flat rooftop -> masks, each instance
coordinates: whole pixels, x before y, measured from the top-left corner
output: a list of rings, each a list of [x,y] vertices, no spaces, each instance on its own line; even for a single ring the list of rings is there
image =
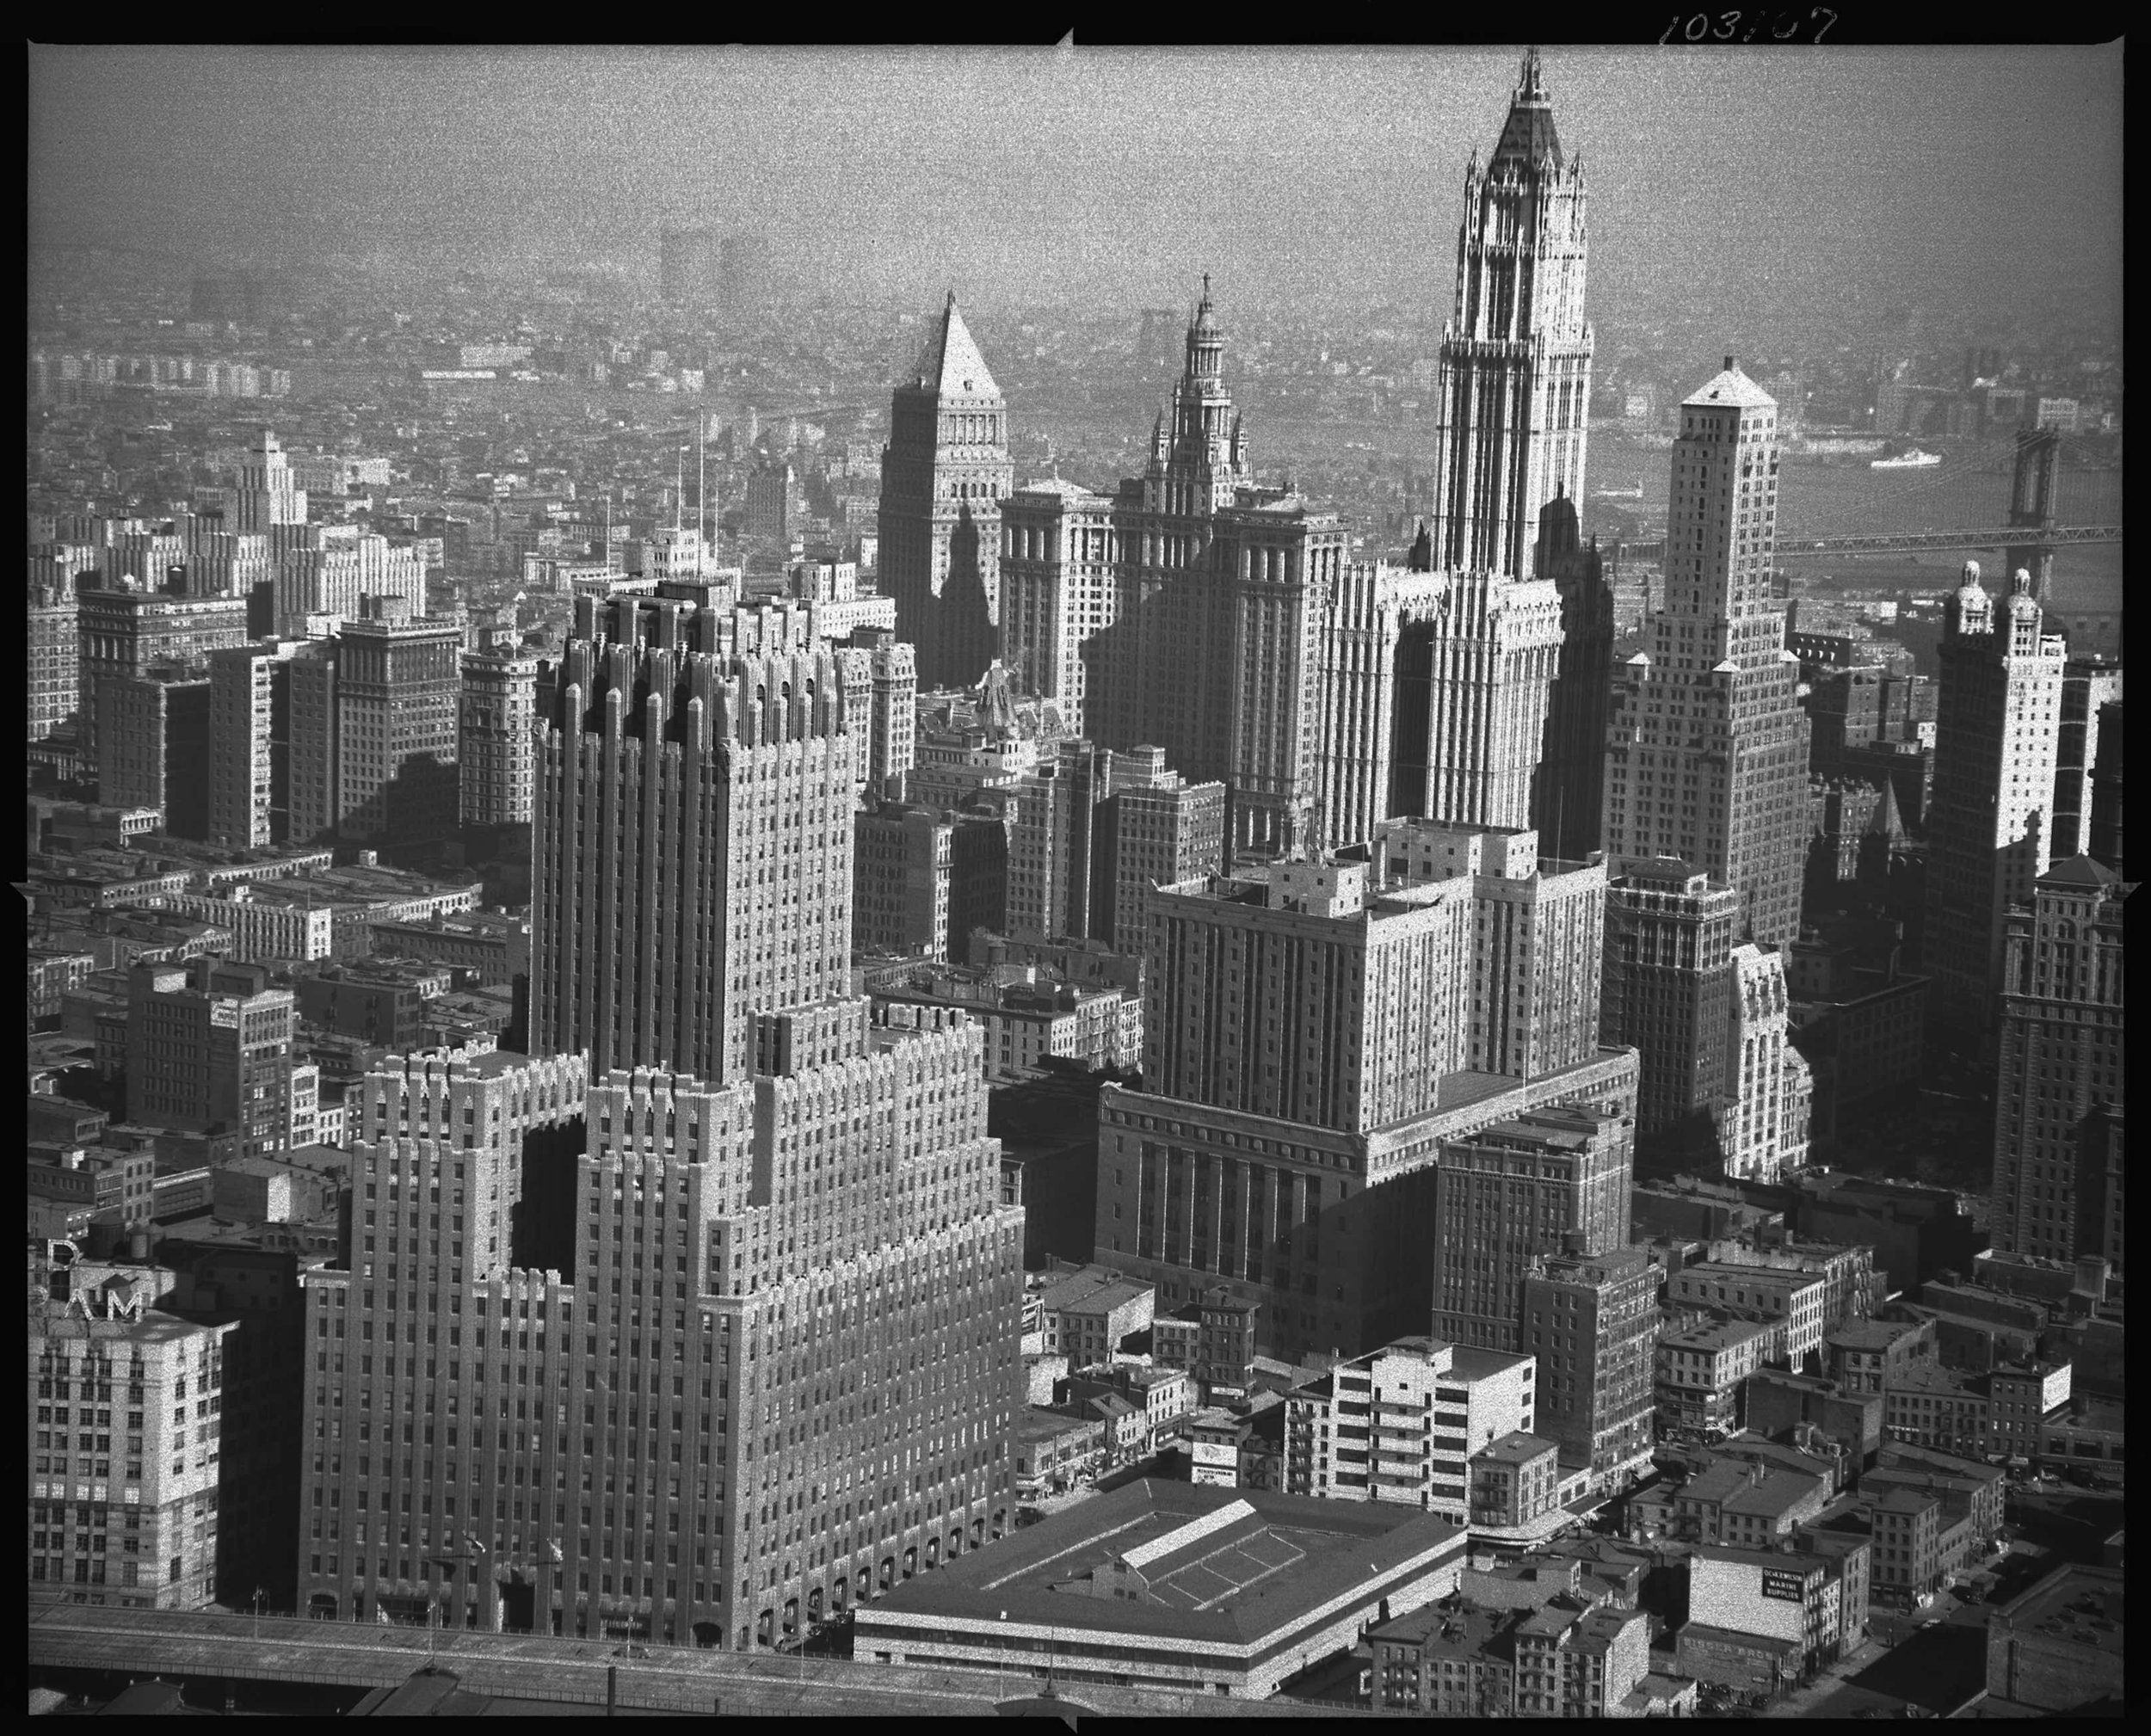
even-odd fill
[[[1412,1506],[1354,1503],[1143,1480],[1086,1502],[978,1552],[957,1557],[932,1575],[907,1581],[859,1614],[862,1625],[884,1614],[937,1618],[951,1625],[1008,1620],[1050,1622],[1058,1628],[1245,1645],[1285,1628],[1317,1608],[1451,1543],[1460,1559],[1466,1538],[1463,1530]],[[1094,1592],[1090,1581],[1124,1563],[1149,1586],[1147,1597],[1132,1601]]]
[[[2007,1617],[2018,1638],[2084,1647],[2120,1656],[2123,1649],[2123,1578],[2117,1570],[2069,1564],[2035,1585],[1997,1612]]]

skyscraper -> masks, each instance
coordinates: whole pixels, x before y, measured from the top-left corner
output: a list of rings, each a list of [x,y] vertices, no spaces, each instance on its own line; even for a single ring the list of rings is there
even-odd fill
[[[92,1313],[89,1296],[52,1299],[54,1272],[47,1255],[33,1265],[26,1382],[43,1424],[50,1424],[57,1392],[108,1392],[112,1407],[123,1406],[132,1430],[119,1436],[124,1456],[111,1455],[112,1434],[39,1427],[35,1455],[29,1579],[32,1602],[96,1595],[121,1608],[205,1609],[217,1599],[218,1522],[215,1506],[228,1466],[220,1466],[226,1341],[243,1328],[237,1320],[204,1325],[141,1307],[146,1284],[116,1270]]]
[[[1809,1066],[1790,1042],[1790,1013],[1782,951],[1766,951],[1745,942],[1732,952],[1732,1025],[1726,1040],[1729,1079],[1718,1129],[1723,1172],[1729,1178],[1775,1183],[1788,1171],[1804,1167],[1808,1153],[1813,1087]]]
[[[2071,656],[2065,667],[2056,752],[2055,786],[2049,829],[2049,860],[2059,863],[2090,851],[2089,825],[2092,800],[2092,780],[2102,748],[2101,723],[2103,709],[2123,700],[2123,668],[2117,661],[2095,656]]]
[[[284,841],[288,821],[290,662],[304,648],[301,642],[260,641],[212,651],[208,656],[211,705],[207,779],[209,842],[228,848],[253,850]]]
[[[1444,574],[1437,597],[1414,612],[1403,627],[1396,666],[1396,734],[1390,810],[1462,825],[1522,828],[1531,825],[1533,786],[1562,643],[1560,594],[1551,582],[1522,582],[1496,573]]]
[[[1593,337],[1584,313],[1587,235],[1582,159],[1562,153],[1535,51],[1525,57],[1506,123],[1489,160],[1475,152],[1466,171],[1454,301],[1440,349],[1432,518],[1420,563],[1445,578],[1430,606],[1412,610],[1401,637],[1396,699],[1396,748],[1390,810],[1468,824],[1538,828],[1550,855],[1575,859],[1596,847],[1596,789],[1607,699],[1612,607],[1594,549],[1581,547],[1574,503],[1582,491]]]
[[[436,846],[454,836],[459,822],[457,754],[461,628],[454,623],[410,619],[401,599],[367,600],[381,615],[345,622],[327,657],[294,659],[290,679],[293,757],[307,760],[305,783],[293,765],[293,839],[309,843],[324,836],[402,851]],[[319,785],[311,780],[324,762],[328,774]]]
[[[1560,1444],[1562,1462],[1590,1466],[1600,1486],[1626,1468],[1648,1465],[1654,1441],[1654,1382],[1660,1271],[1645,1249],[1630,1247],[1583,1253],[1581,1234],[1571,1232],[1560,1251],[1533,1259],[1523,1283],[1521,1351],[1535,1358],[1538,1370],[1535,1431]]]
[[[1223,375],[1226,336],[1205,283],[1185,334],[1183,372],[1154,425],[1144,474],[1124,480],[1111,498],[1055,484],[1030,488],[1002,506],[1013,585],[1007,651],[1055,698],[1077,704],[1090,738],[1118,752],[1156,745],[1186,778],[1227,785],[1231,847],[1273,853],[1324,841],[1323,790],[1338,780],[1326,761],[1337,750],[1332,708],[1324,705],[1328,619],[1341,584],[1350,539],[1341,521],[1283,489],[1254,487],[1245,431]]]
[[[1601,846],[1606,729],[1610,713],[1612,675],[1613,598],[1595,542],[1581,545],[1575,502],[1559,494],[1541,510],[1535,570],[1538,578],[1553,582],[1560,599],[1560,642],[1532,791],[1530,824],[1539,832],[1547,854],[1566,859],[1581,859]]]
[[[211,757],[211,683],[199,664],[152,668],[139,675],[108,677],[98,687],[97,774],[100,800],[114,807],[153,807],[163,813],[163,828],[177,838],[206,838],[209,822],[209,790],[205,773]]]
[[[139,675],[155,665],[192,663],[215,649],[244,643],[248,637],[246,602],[235,599],[193,598],[144,590],[95,587],[77,591],[79,678],[77,688],[78,729],[83,760],[95,764],[98,688],[113,675]]]
[[[305,525],[309,514],[306,492],[298,488],[287,459],[272,429],[263,428],[258,440],[239,468],[237,486],[231,491],[232,512],[225,526],[231,534],[269,536],[274,545],[292,534],[282,527]]]
[[[45,738],[77,713],[81,676],[77,606],[70,587],[42,586],[33,590],[28,611],[28,734],[32,742]]]
[[[829,649],[732,656],[720,644],[730,615],[681,600],[581,598],[539,748],[533,846],[533,1036],[539,1053],[587,1048],[597,1069],[652,1064],[718,1087],[744,1078],[752,1058],[751,1010],[816,1002],[845,993],[851,934],[853,762],[838,666]]]
[[[2047,865],[2066,656],[2062,640],[2043,632],[2043,613],[2021,569],[2000,610],[1980,584],[1977,564],[1966,563],[1963,585],[1945,604],[1936,732],[1934,789],[1926,820],[1929,835],[1925,957],[1934,980],[1931,1004],[1943,1022],[1969,1031],[1991,1032],[1998,1012],[2006,914],[2011,904],[2027,902]]]
[[[1612,1253],[1627,1247],[1633,1171],[1633,1117],[1620,1111],[1562,1103],[1538,1110],[1444,1142],[1436,1167],[1433,1220],[1433,1331],[1437,1338],[1471,1347],[1513,1351],[1524,1346],[1524,1284],[1536,1257],[1561,1252],[1574,1235],[1585,1253]]]
[[[1057,478],[1029,483],[1002,504],[1001,656],[1023,688],[1054,703],[1066,724],[1080,735],[1103,729],[1102,714],[1094,717],[1083,648],[1087,641],[1118,618],[1120,565],[1114,498]]]
[[[847,726],[854,737],[855,780],[862,798],[902,798],[909,773],[916,760],[916,670],[915,649],[884,629],[860,628],[835,653],[842,670],[847,705]]]
[[[1476,149],[1464,176],[1465,214],[1458,234],[1455,311],[1445,332],[1439,377],[1432,564],[1435,569],[1528,577],[1543,507],[1557,496],[1581,498],[1593,337],[1583,314],[1587,235],[1582,160],[1562,151],[1536,50],[1526,54],[1505,126],[1490,157],[1482,163]]]
[[[1094,834],[1102,865],[1094,877],[1091,937],[1120,951],[1140,950],[1146,931],[1149,899],[1154,886],[1180,883],[1221,863],[1225,830],[1225,791],[1219,783],[1193,784],[1166,766],[1163,750],[1154,748],[1112,757],[1112,792],[1097,812]]]
[[[2099,716],[2099,743],[2092,776],[2087,820],[2086,853],[2119,872],[2123,870],[2123,703],[2117,700],[2100,707]]]
[[[1595,1043],[1596,925],[1587,918],[1605,894],[1601,868],[1540,863],[1533,834],[1396,822],[1365,853],[1276,863],[1254,874],[1164,886],[1149,896],[1143,1090],[1101,1093],[1096,1258],[1159,1284],[1164,1300],[1221,1289],[1258,1307],[1257,1333],[1267,1354],[1369,1347],[1425,1325],[1435,1167],[1443,1142],[1553,1103],[1580,1103],[1626,1117],[1633,1110],[1635,1056]]]
[[[1996,1250],[2068,1262],[2085,1255],[2105,1256],[2117,1275],[2123,1268],[2121,1170],[2108,1162],[2110,1144],[2117,1152],[2125,1108],[2126,1062],[2123,1042],[2124,905],[2135,885],[2088,856],[2057,864],[2034,883],[2029,904],[2008,911],[2006,929],[1991,1222]]]
[[[890,440],[883,458],[879,523],[879,586],[897,601],[897,635],[916,649],[918,681],[925,689],[974,684],[998,653],[1000,504],[1011,490],[1007,404],[958,311],[952,290],[908,379],[893,393]]]
[[[669,597],[581,599],[541,742],[534,850],[533,1026],[540,1050],[589,1046],[598,1052],[560,1266],[490,1258],[394,1207],[448,1185],[492,1202],[511,1161],[474,1110],[387,1121],[388,1102],[417,1099],[417,1085],[383,1081],[357,1163],[389,1205],[363,1270],[318,1277],[328,1337],[361,1344],[380,1318],[448,1332],[448,1358],[343,1376],[340,1401],[360,1425],[415,1407],[443,1421],[422,1471],[405,1456],[336,1460],[354,1555],[307,1540],[317,1606],[410,1612],[439,1597],[455,1623],[507,1606],[510,1625],[743,1647],[768,1643],[1002,1533],[1012,1517],[1008,1437],[1017,1395],[1021,1212],[998,1205],[998,1144],[985,1136],[980,1033],[958,1013],[900,1007],[878,1015],[848,992],[854,774],[840,666],[829,649],[739,649],[748,617]],[[369,1537],[363,1517],[411,1490],[444,1493],[468,1477],[477,1499]],[[482,1359],[494,1316],[515,1322],[515,1344]],[[312,1414],[336,1419],[340,1394],[322,1380]],[[454,1359],[459,1330],[473,1332],[471,1359]]]
[[[1599,1036],[1603,1043],[1632,1045],[1640,1056],[1636,1113],[1638,1140],[1647,1155],[1666,1154],[1685,1168],[1704,1160],[1729,1080],[1726,1046],[1732,1023],[1732,954],[1741,902],[1736,893],[1680,858],[1619,861],[1610,865]]]
[[[185,968],[137,963],[131,970],[127,1042],[128,1108],[132,1117],[151,1125],[194,1131],[219,1129],[237,1136],[245,1158],[265,1156],[288,1148],[295,998],[291,990],[270,988],[266,967],[198,957]]]
[[[365,1082],[351,1269],[308,1273],[309,1337],[341,1360],[310,1384],[311,1534],[301,1541],[300,1589],[316,1614],[423,1619],[433,1604],[446,1623],[743,1648],[767,1645],[1002,1533],[1014,1517],[1008,1439],[1019,1388],[1021,1212],[997,1206],[997,1144],[985,1137],[978,1031],[952,1013],[877,1024],[861,999],[755,1016],[756,1076],[718,1089],[668,1073],[611,1071],[582,1093],[582,1057],[424,1056],[391,1062]],[[587,1148],[573,1165],[562,1267],[524,1265],[515,1229],[537,1203],[519,1179],[533,1142],[581,1111]],[[423,1361],[370,1348],[398,1338],[427,1346]]]
[[[1784,648],[1783,613],[1772,604],[1771,579],[1780,453],[1775,403],[1726,358],[1726,368],[1681,405],[1682,429],[1673,454],[1664,607],[1651,617],[1648,650],[1630,661],[1608,732],[1604,841],[1610,855],[1679,857],[1735,889],[1742,901],[1740,937],[1777,947],[1797,937],[1806,840],[1807,722],[1795,699],[1797,661]]]
[[[529,825],[534,810],[533,733],[537,658],[504,649],[464,653],[461,659],[457,755],[460,817],[463,827],[490,828]]]

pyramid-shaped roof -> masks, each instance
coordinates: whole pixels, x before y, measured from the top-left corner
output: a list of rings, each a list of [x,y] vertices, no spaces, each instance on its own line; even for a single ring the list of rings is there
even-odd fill
[[[1776,400],[1741,371],[1731,356],[1727,356],[1725,369],[1683,402],[1683,407],[1736,406],[1741,408],[1776,409]]]
[[[1537,50],[1526,53],[1507,120],[1492,157],[1495,163],[1513,158],[1529,163],[1548,157],[1557,169],[1564,161],[1543,81]]]
[[[2053,866],[2040,879],[2040,883],[2057,883],[2079,886],[2102,887],[2121,883],[2121,875],[2088,855],[2080,855]]]
[[[983,359],[958,308],[953,290],[950,291],[942,318],[930,333],[918,359],[914,376],[918,385],[935,391],[939,397],[995,398],[1001,395]]]
[[[1899,840],[1905,836],[1905,830],[1895,791],[1895,780],[1885,777],[1881,782],[1879,797],[1864,829],[1870,834]]]

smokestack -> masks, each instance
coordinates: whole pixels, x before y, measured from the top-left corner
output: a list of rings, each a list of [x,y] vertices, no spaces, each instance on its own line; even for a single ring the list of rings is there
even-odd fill
[[[1724,360],[1724,371],[1729,372],[1735,371],[1735,358],[1729,354]]]

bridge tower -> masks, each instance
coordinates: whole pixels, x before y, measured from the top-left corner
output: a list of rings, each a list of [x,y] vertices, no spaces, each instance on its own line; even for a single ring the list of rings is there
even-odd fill
[[[2031,575],[2031,596],[2043,605],[2048,596],[2054,553],[2051,533],[2055,521],[2060,430],[2043,427],[2018,434],[2009,520],[2010,530],[2034,532],[2019,541],[2013,539],[2006,552],[2006,569],[2012,572],[2025,570]]]

